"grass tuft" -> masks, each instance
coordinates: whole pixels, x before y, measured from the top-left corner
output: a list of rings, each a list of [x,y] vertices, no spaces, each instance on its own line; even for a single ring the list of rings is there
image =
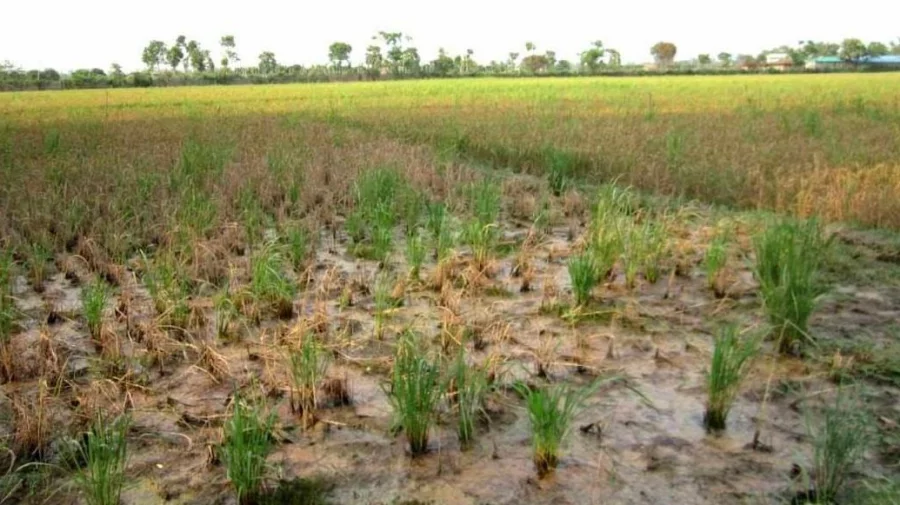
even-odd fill
[[[584,253],[570,259],[568,265],[568,271],[570,278],[577,305],[582,308],[590,301],[591,293],[598,280],[597,273],[596,262],[592,254]]]
[[[405,331],[398,342],[390,385],[386,391],[394,411],[395,425],[405,433],[411,453],[414,457],[423,454],[427,451],[430,430],[435,421],[437,407],[443,392],[440,377],[440,367],[424,356],[419,349],[417,336],[411,331]]]
[[[839,391],[833,405],[827,405],[819,416],[807,415],[807,433],[812,440],[813,448],[810,477],[817,503],[833,503],[845,486],[855,468],[860,462],[874,439],[871,417],[867,411],[849,399],[847,391]]]
[[[465,348],[461,346],[459,354],[453,365],[452,384],[456,394],[455,401],[458,412],[458,422],[457,431],[460,442],[463,447],[470,445],[474,439],[476,418],[483,412],[484,395],[487,389],[487,382],[483,371],[467,364],[466,359]]]
[[[224,423],[224,438],[221,450],[221,457],[227,469],[227,476],[233,487],[240,505],[253,505],[259,502],[262,495],[262,488],[266,465],[266,458],[272,447],[272,434],[275,418],[274,414],[265,413],[263,408],[244,399],[236,392],[234,396],[231,415]]]
[[[328,354],[316,340],[312,334],[307,334],[303,338],[299,351],[290,351],[290,369],[294,388],[292,392],[292,396],[296,395],[296,406],[292,403],[293,410],[300,413],[305,428],[311,427],[315,422],[315,414],[318,402],[318,389],[326,375],[329,365]]]
[[[296,282],[284,272],[284,262],[282,256],[273,245],[268,244],[251,257],[251,276],[250,291],[254,299],[270,309],[280,318],[289,318],[293,313],[293,300],[297,290]]]
[[[597,380],[585,387],[574,387],[563,384],[542,388],[533,388],[523,383],[517,383],[514,388],[525,400],[532,431],[533,460],[539,476],[542,477],[554,471],[558,464],[562,444],[569,433],[573,419],[582,408],[589,397],[604,383],[614,379]]]
[[[120,496],[125,480],[125,469],[127,461],[127,434],[130,424],[129,417],[122,416],[110,421],[105,420],[99,415],[83,440],[72,455],[73,463],[82,461],[85,466],[75,473],[75,483],[89,505],[119,505]]]
[[[825,293],[826,289],[819,279],[818,273],[830,241],[823,239],[819,224],[815,219],[802,222],[786,219],[768,225],[764,231],[755,237],[754,243],[756,256],[756,275],[759,281],[764,305],[779,344],[779,350],[784,353],[797,352],[804,341],[811,340],[808,330],[808,321],[817,304],[819,296]]]
[[[84,287],[81,294],[83,313],[92,339],[98,342],[101,340],[101,335],[103,328],[103,313],[109,301],[110,295],[110,290],[108,285],[101,279],[97,278],[90,284]]]
[[[759,341],[754,338],[749,338],[742,341],[735,326],[727,326],[715,337],[713,354],[710,368],[707,374],[707,401],[704,422],[709,430],[725,430],[728,413],[739,391],[741,383],[749,372],[751,362],[758,352],[759,348]]]

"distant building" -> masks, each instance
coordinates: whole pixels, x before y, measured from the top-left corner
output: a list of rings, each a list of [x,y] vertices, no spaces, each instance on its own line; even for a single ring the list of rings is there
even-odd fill
[[[881,56],[868,56],[860,59],[859,64],[872,68],[896,69],[900,70],[900,55],[885,55]]]
[[[882,56],[865,56],[856,61],[844,60],[837,56],[826,56],[818,57],[806,63],[806,68],[814,70],[823,70],[830,69],[835,70],[862,67],[870,69],[895,69],[900,70],[900,55],[886,55]]]
[[[766,55],[765,66],[772,69],[784,71],[789,70],[793,67],[793,59],[787,53],[771,53]]]
[[[813,70],[836,69],[845,68],[848,63],[837,56],[821,56],[806,62],[806,68]]]

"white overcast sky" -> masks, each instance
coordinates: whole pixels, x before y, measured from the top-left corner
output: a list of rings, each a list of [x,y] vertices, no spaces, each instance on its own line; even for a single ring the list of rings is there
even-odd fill
[[[26,68],[53,67],[63,71],[84,67],[107,68],[116,61],[128,71],[141,68],[140,53],[149,40],[158,39],[170,43],[181,33],[219,55],[218,41],[221,35],[234,34],[243,64],[256,64],[260,51],[272,50],[281,64],[326,62],[327,46],[334,41],[346,41],[354,47],[352,61],[360,62],[371,36],[379,30],[398,31],[411,36],[423,60],[431,60],[439,47],[444,47],[453,54],[474,48],[476,62],[505,59],[510,51],[525,53],[524,41],[534,41],[539,51],[556,50],[558,58],[572,59],[597,38],[622,53],[624,62],[650,61],[649,46],[660,40],[672,41],[678,46],[678,59],[688,59],[705,52],[757,53],[762,49],[809,39],[838,41],[848,37],[886,41],[900,38],[900,0],[841,2],[834,0],[757,0],[750,2],[706,0],[601,2],[594,0],[556,0],[548,2],[501,0],[455,0],[448,2],[405,0],[282,1],[188,0],[154,0],[146,3],[127,0],[0,0],[0,58]]]

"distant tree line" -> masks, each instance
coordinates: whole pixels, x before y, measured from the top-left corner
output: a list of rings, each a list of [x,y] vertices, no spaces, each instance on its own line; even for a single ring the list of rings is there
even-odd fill
[[[677,61],[677,45],[662,40],[652,46],[649,53],[654,59],[654,65],[624,65],[619,51],[605,46],[599,39],[591,43],[573,61],[558,58],[553,50],[540,51],[532,41],[524,44],[525,54],[510,51],[507,59],[477,62],[472,48],[454,56],[441,48],[433,60],[423,61],[411,38],[402,32],[377,32],[364,51],[363,64],[355,66],[350,62],[354,48],[346,42],[334,42],[327,48],[328,63],[308,66],[281,64],[271,50],[257,55],[255,65],[241,65],[235,37],[229,34],[220,38],[218,60],[197,41],[180,35],[171,45],[159,40],[150,41],[140,55],[146,70],[126,74],[117,63],[112,64],[110,69],[80,69],[64,75],[54,69],[22,70],[9,63],[0,64],[0,90],[62,89],[188,85],[310,82],[478,76],[530,76],[692,74],[723,73],[742,71],[761,65],[769,54],[782,53],[789,56],[795,67],[802,68],[805,62],[823,56],[835,56],[852,63],[865,57],[892,54],[900,55],[900,41],[885,43],[875,41],[867,44],[859,39],[847,39],[840,43],[810,41],[799,41],[796,47],[782,46],[753,55],[721,52],[714,58],[709,54],[700,54],[696,59]]]

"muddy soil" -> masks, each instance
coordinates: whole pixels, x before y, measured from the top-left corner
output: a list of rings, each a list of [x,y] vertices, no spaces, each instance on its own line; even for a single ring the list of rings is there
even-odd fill
[[[85,265],[70,261],[74,274],[54,273],[39,295],[21,278],[15,292],[20,309],[31,318],[14,342],[27,380],[4,385],[3,409],[9,409],[9,397],[37,389],[40,340],[50,338],[72,382],[52,405],[55,428],[64,433],[75,421],[75,412],[92,402],[108,412],[127,411],[131,413],[129,484],[121,503],[129,505],[164,503],[205,505],[235,503],[216,453],[230,396],[236,386],[258,391],[278,415],[277,447],[269,458],[273,477],[318,479],[326,483],[330,503],[565,504],[717,504],[770,503],[803,487],[791,476],[807,462],[811,450],[805,427],[807,416],[834,394],[833,363],[815,359],[761,356],[729,417],[727,432],[709,434],[703,426],[705,370],[710,359],[712,335],[722,319],[758,327],[764,320],[745,248],[732,251],[725,298],[716,297],[700,271],[703,225],[684,225],[675,261],[682,266],[653,284],[642,281],[637,289],[626,289],[620,275],[595,291],[594,315],[574,324],[560,316],[557,306],[571,301],[566,261],[583,229],[575,222],[528,241],[527,276],[522,275],[522,254],[494,259],[486,276],[473,273],[467,252],[461,249],[450,286],[441,291],[430,286],[436,267],[432,264],[403,290],[403,306],[392,314],[380,339],[374,334],[372,285],[379,265],[349,256],[346,237],[323,236],[314,264],[313,279],[297,299],[295,319],[240,325],[238,340],[216,342],[209,300],[193,300],[207,324],[178,339],[153,326],[154,313],[148,294],[129,271],[122,276],[119,292],[131,293],[127,316],[108,307],[109,329],[122,336],[123,371],[105,372],[79,315],[81,283],[90,276]],[[456,439],[452,414],[444,409],[427,455],[411,460],[402,435],[391,435],[391,409],[383,389],[390,368],[395,334],[413,326],[438,349],[446,313],[436,305],[455,305],[453,323],[466,329],[472,364],[492,364],[496,379],[474,447],[462,450]],[[619,385],[601,389],[577,418],[555,475],[538,480],[531,458],[528,416],[508,386],[515,380],[586,383],[594,377],[621,374],[643,397]],[[860,285],[850,278],[830,291],[813,319],[811,329],[825,341],[864,338],[878,346],[897,345],[894,327],[900,319],[900,287],[886,275],[881,282]],[[317,425],[306,431],[290,408],[286,359],[278,344],[324,321],[321,337],[335,353],[329,376],[348,379],[353,405],[321,408]],[[871,396],[882,403],[881,418],[898,419],[897,387],[884,382],[868,384]],[[871,451],[863,468],[864,475],[893,475],[878,451]],[[77,503],[77,495],[58,477],[51,503]],[[526,239],[528,228],[509,223],[504,236],[519,245]],[[397,272],[405,272],[401,252],[392,261]],[[859,268],[881,268],[877,257]],[[42,502],[48,497],[39,494],[25,501]]]

